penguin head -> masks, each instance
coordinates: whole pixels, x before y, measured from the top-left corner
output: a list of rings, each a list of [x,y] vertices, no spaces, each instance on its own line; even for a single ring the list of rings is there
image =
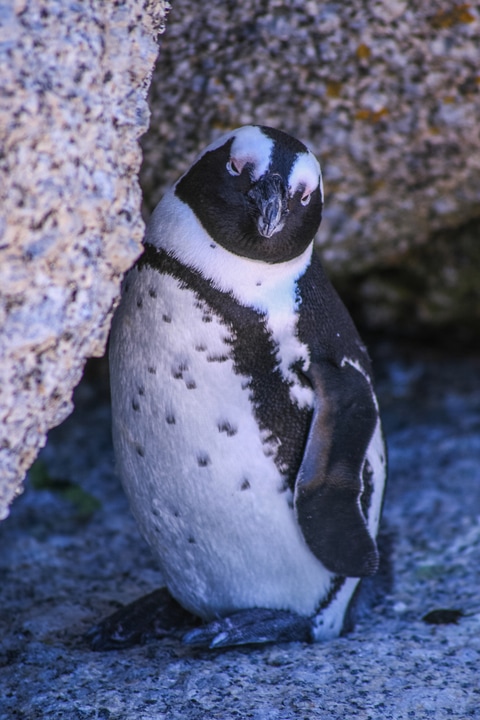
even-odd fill
[[[264,126],[244,126],[220,138],[206,148],[175,186],[175,193],[180,200],[187,203],[214,242],[237,255],[269,263],[286,262],[301,255],[312,241],[321,221],[323,202],[323,188],[319,163],[304,144],[284,132]]]

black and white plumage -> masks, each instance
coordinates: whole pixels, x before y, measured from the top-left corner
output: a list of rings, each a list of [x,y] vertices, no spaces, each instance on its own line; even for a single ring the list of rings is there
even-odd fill
[[[375,573],[378,563],[376,538],[385,482],[385,452],[368,356],[347,312],[326,277],[312,247],[322,213],[323,191],[319,163],[303,143],[275,129],[248,125],[224,136],[207,148],[157,206],[147,229],[144,254],[125,281],[123,298],[112,329],[110,354],[114,444],[119,472],[135,516],[143,534],[159,559],[169,593],[182,607],[208,623],[185,636],[193,644],[219,645],[295,638],[319,640],[338,635],[360,577]]]

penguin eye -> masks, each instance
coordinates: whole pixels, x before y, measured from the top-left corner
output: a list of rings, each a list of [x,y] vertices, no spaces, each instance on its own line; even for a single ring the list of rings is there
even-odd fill
[[[238,167],[234,159],[231,159],[227,162],[226,166],[227,170],[231,176],[239,176],[241,173],[241,168]]]
[[[303,195],[300,201],[302,205],[302,206],[306,206],[309,204],[311,197],[311,193]]]

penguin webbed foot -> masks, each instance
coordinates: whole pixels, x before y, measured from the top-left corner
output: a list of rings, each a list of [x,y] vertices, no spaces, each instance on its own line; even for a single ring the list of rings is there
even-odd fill
[[[169,593],[165,588],[161,588],[126,605],[101,621],[89,630],[85,637],[92,650],[97,651],[119,650],[143,643],[152,638],[172,637],[182,637],[186,629],[196,625],[201,621],[183,608]]]
[[[235,612],[226,617],[217,619],[186,633],[183,638],[183,642],[189,646],[215,648],[239,645],[290,642],[296,641],[307,642],[312,642],[311,625],[310,619],[289,611],[282,611],[263,608],[255,608]]]

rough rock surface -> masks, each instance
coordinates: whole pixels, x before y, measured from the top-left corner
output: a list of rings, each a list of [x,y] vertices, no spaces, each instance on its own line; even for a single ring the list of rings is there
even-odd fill
[[[92,653],[81,636],[100,617],[158,585],[160,579],[153,559],[139,536],[113,469],[108,398],[84,380],[77,391],[75,413],[51,434],[41,457],[44,467],[34,466],[26,493],[14,503],[10,516],[0,527],[0,720],[43,720],[47,718],[78,720],[225,720],[250,718],[254,720],[345,720],[463,720],[480,717],[480,603],[477,584],[480,555],[480,355],[460,356],[383,346],[373,353],[389,446],[390,478],[385,507],[386,526],[393,539],[393,588],[359,624],[353,633],[337,640],[313,646],[299,643],[208,652],[189,650],[176,641],[159,641],[121,652]],[[457,623],[432,625],[421,619],[438,608],[464,611]]]
[[[156,204],[166,185],[188,166],[195,153],[217,135],[239,125],[252,122],[277,126],[305,140],[321,159],[326,185],[326,209],[319,237],[326,265],[343,281],[343,292],[363,305],[363,317],[374,326],[408,328],[443,324],[446,304],[454,324],[463,313],[478,323],[480,312],[479,284],[462,281],[465,265],[473,265],[480,232],[480,131],[480,87],[478,65],[480,19],[478,3],[408,0],[334,2],[249,0],[240,3],[210,2],[208,14],[195,0],[182,0],[174,3],[162,45],[162,60],[154,76],[151,95],[152,120],[149,133],[144,137],[145,159],[141,179],[151,206]],[[446,285],[441,272],[430,277],[432,255],[441,233],[445,247],[440,256],[448,261]],[[457,251],[458,228],[470,232],[470,242]],[[469,306],[458,302],[458,295],[469,297]],[[430,246],[430,253],[419,253],[420,245]],[[414,276],[403,267],[416,265]],[[376,274],[375,283],[369,282],[373,268]]]
[[[0,4],[0,60],[2,71],[0,94],[0,309],[0,519],[4,517],[22,478],[44,441],[48,429],[62,421],[72,409],[71,393],[80,379],[85,359],[104,352],[112,310],[118,295],[121,276],[139,254],[144,228],[140,213],[138,174],[141,158],[138,139],[148,126],[149,113],[145,97],[157,51],[156,39],[164,20],[165,2],[161,0],[98,3],[91,0],[80,3],[69,0],[16,0]]]

